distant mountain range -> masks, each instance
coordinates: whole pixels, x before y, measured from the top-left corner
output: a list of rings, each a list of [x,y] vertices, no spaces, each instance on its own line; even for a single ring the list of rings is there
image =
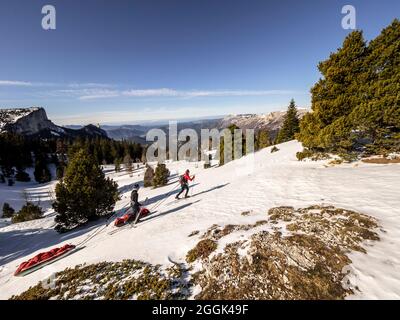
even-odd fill
[[[200,136],[201,129],[213,129],[215,128],[219,130],[226,128],[233,124],[237,125],[240,129],[254,129],[256,132],[260,130],[268,130],[272,138],[275,138],[283,123],[286,111],[277,111],[265,114],[246,114],[230,115],[213,119],[204,119],[188,121],[178,122],[178,132],[183,129],[189,128],[195,130],[198,134]],[[164,131],[168,136],[168,124],[147,124],[143,125],[122,125],[118,126],[108,125],[102,125],[101,128],[105,131],[110,138],[117,140],[131,140],[140,143],[145,144],[147,143],[145,137],[148,131],[155,128],[164,130]],[[309,111],[303,108],[298,108],[298,113],[300,119]],[[78,126],[67,126],[70,128],[81,128]]]
[[[219,123],[219,128],[225,128],[233,124],[237,125],[240,129],[253,129],[256,131],[263,130],[267,130],[272,138],[276,136],[279,130],[282,126],[284,119],[285,114],[286,116],[286,111],[276,111],[271,113],[263,114],[248,114],[230,115],[222,119]],[[300,119],[310,110],[303,108],[298,108],[297,113]]]
[[[103,125],[100,127],[93,125],[82,126],[78,125],[58,126],[48,119],[44,108],[38,107],[30,108],[0,109],[0,133],[7,131],[29,136],[45,138],[58,137],[95,137],[110,138],[116,140],[128,140],[143,144],[148,144],[146,137],[147,132],[151,129],[162,129],[168,136],[168,123],[154,123],[148,122],[143,124],[127,125]],[[243,129],[268,130],[273,138],[274,138],[282,125],[286,111],[277,111],[265,114],[248,114],[230,115],[213,119],[208,118],[196,120],[178,122],[178,132],[183,129],[194,129],[200,137],[201,129],[216,129],[220,130],[234,124]],[[297,112],[300,118],[309,111],[300,107]]]

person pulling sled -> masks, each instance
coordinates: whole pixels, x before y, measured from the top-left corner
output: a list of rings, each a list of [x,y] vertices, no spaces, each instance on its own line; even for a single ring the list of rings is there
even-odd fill
[[[191,197],[188,194],[189,190],[189,186],[188,182],[191,181],[193,181],[195,179],[195,175],[194,174],[191,178],[190,175],[190,171],[188,170],[186,170],[185,174],[180,178],[181,190],[176,196],[175,198],[177,199],[181,199],[178,197],[185,191],[186,191],[185,196],[185,198]]]

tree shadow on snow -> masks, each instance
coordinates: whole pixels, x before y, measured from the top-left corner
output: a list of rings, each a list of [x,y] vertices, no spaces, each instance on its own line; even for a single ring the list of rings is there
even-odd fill
[[[157,214],[149,215],[149,217],[140,221],[138,224],[138,225],[142,225],[147,223],[158,218],[160,218],[171,213],[177,212],[201,201],[200,199],[198,200],[193,202],[187,203],[169,210],[161,212],[162,213]]]
[[[148,200],[146,203],[142,203],[147,206],[153,204],[166,198],[178,194],[181,190],[180,186],[176,186],[176,188],[171,190],[167,192],[153,197],[149,199]],[[193,184],[189,187],[191,188],[199,184],[200,183],[196,183],[194,184]]]
[[[76,241],[72,241],[76,238],[86,234],[89,236],[90,233],[98,228],[112,223],[113,219],[125,211],[125,209],[121,209],[116,211],[115,215],[108,219],[104,217],[81,226],[68,232],[60,234],[53,229],[34,228],[21,230],[13,230],[4,232],[0,232],[0,266],[4,265],[15,260],[23,257],[27,260],[32,257],[35,252],[42,250],[46,250],[57,246],[61,243],[71,240],[71,244],[78,245],[81,241],[85,240],[85,237]]]

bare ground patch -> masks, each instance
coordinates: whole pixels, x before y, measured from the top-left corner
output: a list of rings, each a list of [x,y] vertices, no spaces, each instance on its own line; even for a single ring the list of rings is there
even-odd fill
[[[372,158],[364,159],[361,161],[365,163],[376,164],[387,164],[400,163],[400,157],[393,158],[377,157],[376,158]]]
[[[44,281],[11,299],[180,299],[187,299],[193,295],[193,287],[197,286],[195,299],[342,299],[356,290],[346,279],[346,268],[351,262],[347,254],[351,251],[367,252],[363,243],[380,240],[376,231],[378,224],[373,218],[354,211],[327,206],[314,206],[298,209],[287,207],[271,208],[264,219],[252,224],[237,225],[231,224],[223,226],[213,225],[200,236],[200,240],[194,248],[188,252],[186,259],[187,263],[175,264],[170,269],[134,260],[125,260],[117,263],[105,262],[88,265],[79,265],[56,274],[53,281]],[[196,229],[192,236],[200,234]],[[224,245],[220,245],[223,237]]]
[[[79,265],[74,268],[69,268],[56,274],[54,281],[47,280],[39,283],[21,294],[10,298],[13,300],[42,300],[55,299],[59,300],[70,299],[81,299],[88,300],[95,299],[116,300],[137,299],[141,300],[156,299],[181,299],[187,297],[188,293],[188,286],[184,279],[181,269],[175,266],[163,271],[159,266],[155,266],[142,262],[134,260],[125,260],[117,263],[105,262],[88,265]]]
[[[270,209],[268,213],[269,219],[269,230],[255,231],[248,239],[229,243],[224,249],[222,253],[211,255],[207,258],[202,260],[202,267],[193,277],[193,283],[201,288],[200,293],[196,295],[195,299],[342,299],[356,290],[346,283],[344,268],[352,262],[346,254],[352,250],[366,252],[361,242],[368,241],[380,240],[374,229],[378,227],[377,222],[370,217],[353,211],[331,207],[313,206],[296,210],[291,207],[280,207]],[[205,233],[205,237],[218,238],[223,232],[224,228],[215,235],[215,231],[219,228],[215,226]],[[229,227],[231,233],[241,229],[236,227]]]

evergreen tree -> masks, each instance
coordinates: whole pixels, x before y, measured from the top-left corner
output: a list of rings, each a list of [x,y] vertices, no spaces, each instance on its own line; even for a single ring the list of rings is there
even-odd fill
[[[32,180],[27,172],[25,172],[24,168],[20,167],[17,167],[17,171],[15,177],[16,181],[24,182],[28,182]]]
[[[372,40],[367,47],[360,31],[356,31],[350,34],[345,40],[342,47],[327,60],[321,63],[319,67],[323,77],[312,89],[312,108],[313,112],[306,115],[301,122],[298,138],[304,146],[312,151],[349,152],[360,152],[384,154],[400,150],[400,110],[399,106],[400,98],[398,93],[400,89],[400,21],[395,19],[391,25],[384,29],[378,37]]]
[[[3,215],[2,213],[3,218],[9,218],[13,216],[15,212],[15,210],[9,205],[10,204],[5,202],[3,206]]]
[[[305,115],[300,124],[300,132],[296,137],[302,142],[305,147],[318,151],[345,151],[351,149],[353,144],[351,135],[352,131],[351,123],[347,120],[347,116],[359,105],[364,101],[365,95],[359,90],[361,85],[365,80],[365,69],[366,71],[365,59],[368,53],[367,47],[361,31],[354,31],[348,35],[344,41],[343,46],[336,52],[331,54],[329,58],[325,61],[320,63],[318,67],[323,77],[319,80],[311,90],[312,96],[312,112]]]
[[[156,168],[155,173],[153,180],[153,186],[156,187],[163,186],[167,184],[170,173],[165,164],[163,164],[159,163]]]
[[[53,207],[57,214],[55,220],[58,224],[57,229],[59,231],[67,230],[75,226],[86,223],[88,221],[105,215],[113,210],[115,203],[118,199],[118,186],[113,180],[106,178],[93,156],[88,155],[83,149],[74,155],[66,169],[64,179],[56,185],[56,200]]]
[[[384,154],[390,151],[400,151],[400,40],[400,21],[396,19],[388,27],[384,29],[378,37],[371,41],[368,47],[369,52],[365,62],[367,69],[366,76],[359,90],[365,97],[365,101],[357,106],[353,111],[349,117],[358,138],[368,142],[366,146],[369,153],[375,153]]]
[[[282,127],[279,131],[276,141],[277,144],[289,141],[295,139],[295,134],[299,132],[299,119],[297,114],[297,110],[295,105],[295,101],[292,99],[285,115]]]
[[[35,180],[39,183],[45,183],[51,181],[51,174],[47,166],[46,156],[41,154],[37,154],[36,157],[34,174]]]
[[[120,172],[121,170],[121,160],[118,158],[116,158],[114,165],[115,163],[115,172]]]
[[[271,142],[270,137],[268,131],[264,130],[260,130],[257,134],[256,143],[256,150],[260,150],[267,147],[271,145]]]
[[[56,176],[58,180],[61,180],[63,178],[65,169],[66,167],[65,163],[61,162],[60,162],[58,166],[56,168]]]
[[[43,211],[41,207],[30,202],[27,202],[21,209],[17,214],[13,215],[12,220],[13,223],[17,223],[27,221],[43,218]]]
[[[144,187],[149,187],[153,185],[153,179],[155,174],[153,168],[151,166],[147,165],[146,166],[146,170],[144,176]]]
[[[246,151],[246,140],[244,135],[242,133],[242,138],[240,142],[235,141],[235,130],[240,129],[239,127],[234,124],[233,124],[228,127],[228,128],[231,133],[232,141],[232,145],[227,147],[231,150],[226,151],[232,153],[231,159],[234,160],[235,158],[235,148],[241,148],[238,146],[234,144],[236,143],[241,143],[242,152],[241,157]],[[225,145],[225,141],[224,137],[221,137],[220,142],[220,148],[219,152],[220,156],[219,163],[220,166],[224,165],[225,163],[230,161],[226,161],[225,156],[225,150],[226,146]]]

